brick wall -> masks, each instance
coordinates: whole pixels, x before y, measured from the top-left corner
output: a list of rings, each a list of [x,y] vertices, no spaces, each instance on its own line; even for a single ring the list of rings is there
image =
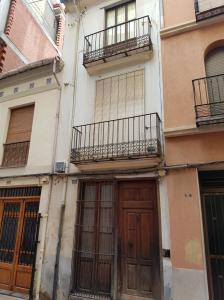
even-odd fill
[[[51,57],[58,55],[56,50],[47,37],[37,22],[27,8],[23,3],[22,0],[11,0],[11,3],[8,16],[7,23],[5,29],[5,33],[12,42],[16,47],[23,55],[29,62],[33,62]],[[21,60],[7,47],[4,64],[4,70],[14,69],[19,66],[23,64]],[[59,22],[57,38],[56,45],[61,48],[63,42],[63,19],[62,22]]]

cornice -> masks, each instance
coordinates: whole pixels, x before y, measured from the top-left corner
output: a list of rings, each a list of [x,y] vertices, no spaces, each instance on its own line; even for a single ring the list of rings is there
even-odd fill
[[[194,31],[192,30],[197,30],[202,28],[216,24],[218,24],[224,21],[224,15],[220,15],[222,16],[219,16],[208,19],[198,22],[196,22],[196,19],[191,20],[183,23],[178,24],[174,26],[168,27],[163,28],[160,32],[161,39],[169,38],[170,37],[187,32]]]

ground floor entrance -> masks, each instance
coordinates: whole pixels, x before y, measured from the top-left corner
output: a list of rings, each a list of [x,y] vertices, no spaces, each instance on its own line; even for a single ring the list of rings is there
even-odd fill
[[[92,298],[97,299],[149,299],[160,300],[160,267],[159,244],[158,216],[157,207],[157,184],[155,180],[125,180],[123,181],[90,181],[81,183],[76,226],[76,240],[74,252],[74,281],[73,292],[76,297]]]
[[[204,172],[199,175],[200,181],[203,216],[204,233],[206,250],[208,280],[211,300],[224,300],[224,171],[213,171],[211,172]]]
[[[1,189],[0,187],[0,289],[4,289],[24,293],[28,293],[31,285],[32,271],[34,263],[38,230],[39,218],[38,211],[39,209],[40,187],[29,187],[25,188]]]

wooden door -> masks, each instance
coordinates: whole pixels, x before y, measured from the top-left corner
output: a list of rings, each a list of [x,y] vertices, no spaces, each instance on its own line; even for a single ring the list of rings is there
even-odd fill
[[[218,188],[216,191],[202,193],[202,204],[203,210],[205,239],[207,259],[208,275],[210,291],[210,296],[211,300],[224,300],[224,192],[218,192]]]
[[[120,255],[120,283],[121,299],[141,299],[141,297],[145,297],[147,299],[159,299],[158,292],[158,286],[160,285],[159,274],[159,248],[158,227],[158,223],[156,203],[156,181],[131,181],[129,182],[121,182],[119,185],[119,203],[120,211],[119,216],[120,220],[119,233]]]
[[[105,182],[93,182],[83,183],[81,190],[81,199],[78,203],[78,215],[76,225],[77,233],[77,237],[74,251],[75,255],[74,278],[74,285],[73,290],[74,294],[78,296],[99,299],[110,299],[112,292],[112,277],[114,257],[114,221],[113,188],[112,182]]]
[[[20,292],[28,293],[30,288],[33,263],[35,252],[38,218],[39,198],[34,197],[31,199],[8,199],[0,200],[0,288]]]

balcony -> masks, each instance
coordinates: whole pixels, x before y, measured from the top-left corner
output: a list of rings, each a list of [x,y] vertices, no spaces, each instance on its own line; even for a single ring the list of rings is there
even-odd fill
[[[224,123],[224,74],[220,75],[212,76],[193,80],[193,87],[195,104],[196,118],[196,122],[197,126]]]
[[[196,21],[200,21],[208,19],[213,17],[218,16],[224,13],[224,0],[195,0],[195,9]]]
[[[161,139],[160,135],[161,127],[161,122],[157,113],[151,113],[153,114],[148,114],[101,122],[78,126],[73,127],[73,140],[71,154],[71,162],[75,164],[96,163],[110,161],[118,161],[127,160],[130,167],[130,160],[136,160],[140,158],[157,158],[161,156]]]
[[[28,157],[30,142],[28,141],[24,141],[26,142],[21,142],[6,144],[4,146],[4,152],[3,156],[2,167],[6,168],[7,167],[21,167],[26,165]]]
[[[152,44],[150,35],[151,29],[151,23],[148,15],[143,17],[126,22],[120,24],[92,34],[85,37],[84,44],[83,64],[87,70],[89,74],[94,75],[99,74],[105,71],[109,71],[119,67],[123,67],[132,64],[141,63],[149,59],[152,54]]]

